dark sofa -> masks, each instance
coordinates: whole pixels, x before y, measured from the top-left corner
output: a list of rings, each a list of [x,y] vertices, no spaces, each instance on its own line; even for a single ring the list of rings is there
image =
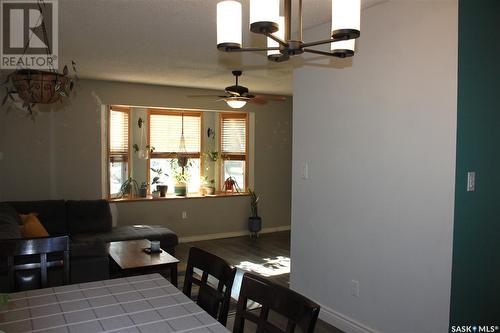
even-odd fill
[[[10,213],[9,206],[18,214],[37,213],[39,219],[47,230],[50,236],[69,235],[71,240],[70,257],[71,284],[105,279],[109,278],[109,262],[107,248],[107,243],[113,241],[141,239],[159,240],[163,249],[174,255],[175,247],[178,243],[178,237],[174,232],[161,225],[143,225],[112,227],[112,217],[109,204],[106,200],[88,200],[82,201],[48,200],[46,201],[29,201],[1,203],[4,208],[0,213],[0,219],[5,220]],[[0,238],[12,238],[12,227],[0,221]],[[4,286],[3,278],[0,282],[0,291]]]

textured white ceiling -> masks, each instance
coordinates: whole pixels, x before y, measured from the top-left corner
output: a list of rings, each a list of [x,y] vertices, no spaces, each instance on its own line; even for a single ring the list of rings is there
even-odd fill
[[[216,48],[216,5],[219,0],[60,0],[60,65],[75,60],[81,77],[86,78],[180,86],[221,89],[233,83],[230,71],[234,69],[241,69],[245,72],[241,82],[252,91],[280,94],[292,94],[292,66],[297,61],[279,64],[268,62],[265,53],[230,54],[219,52]],[[330,21],[330,0],[305,0],[304,5],[304,27],[309,28]],[[264,37],[251,34],[247,29],[243,29],[245,46],[265,45]],[[248,22],[248,0],[242,0],[244,17],[244,22]],[[364,7],[381,2],[381,0],[364,0]]]

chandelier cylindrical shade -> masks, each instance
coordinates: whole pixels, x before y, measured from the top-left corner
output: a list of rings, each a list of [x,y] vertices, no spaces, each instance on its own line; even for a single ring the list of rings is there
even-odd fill
[[[278,0],[250,0],[250,30],[255,33],[273,33],[278,31],[278,24],[280,1]]]
[[[217,46],[219,49],[224,48],[241,48],[242,40],[242,7],[240,2],[231,0],[227,0],[217,3]]]
[[[283,16],[279,16],[278,19],[279,30],[272,35],[274,35],[282,40],[286,39],[285,38],[285,19]],[[270,47],[279,47],[279,43],[268,37],[267,40],[267,46]],[[278,50],[270,50],[272,51],[268,51],[268,56],[275,55],[281,55],[280,51]]]
[[[238,99],[227,99],[225,100],[228,105],[229,106],[234,109],[239,109],[243,107],[247,104],[247,102],[246,100]]]
[[[359,37],[360,29],[361,0],[332,0],[332,38],[355,38]]]
[[[351,39],[349,40],[340,41],[332,43],[331,44],[331,49],[332,53],[341,58],[350,57],[354,55],[355,51],[355,45],[356,41],[355,39]]]

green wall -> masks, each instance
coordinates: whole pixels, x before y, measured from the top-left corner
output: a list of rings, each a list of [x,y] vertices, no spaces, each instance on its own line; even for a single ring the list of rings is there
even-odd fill
[[[459,71],[456,194],[454,236],[451,308],[450,325],[500,325],[500,319],[500,0],[459,0]],[[476,192],[466,192],[467,171],[476,171]]]

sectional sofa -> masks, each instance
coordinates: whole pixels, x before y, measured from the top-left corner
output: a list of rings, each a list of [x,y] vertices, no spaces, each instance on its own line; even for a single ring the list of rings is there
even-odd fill
[[[115,241],[140,239],[159,240],[162,248],[173,255],[175,251],[175,247],[178,243],[178,237],[174,232],[162,225],[141,225],[139,220],[137,225],[113,227],[111,211],[107,200],[86,200],[82,201],[64,200],[48,200],[44,201],[34,201],[0,202],[0,239],[13,238],[22,238],[17,224],[21,223],[18,214],[24,214],[37,213],[40,221],[51,236],[70,235],[70,271],[71,283],[79,283],[105,279],[109,278],[109,263],[107,243]],[[5,261],[0,258],[0,291],[7,289],[7,281],[4,269]]]

